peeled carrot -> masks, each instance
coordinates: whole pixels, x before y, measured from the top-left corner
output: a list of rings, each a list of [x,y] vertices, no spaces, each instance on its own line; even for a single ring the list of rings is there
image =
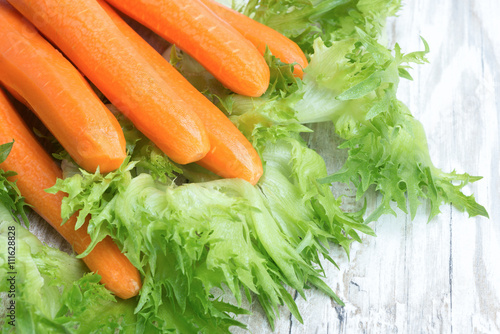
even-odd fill
[[[76,253],[83,253],[90,243],[91,239],[87,232],[87,222],[80,228],[75,231],[76,213],[62,226],[61,209],[61,204],[64,194],[60,192],[56,194],[49,194],[44,190],[53,186],[58,178],[62,177],[61,171],[51,158],[40,145],[16,112],[4,92],[0,89],[0,144],[14,141],[13,148],[5,161],[0,164],[0,169],[15,171],[18,175],[12,177],[12,181],[15,181],[22,195],[28,203],[72,245]],[[101,282],[119,297],[126,299],[137,295],[141,287],[141,279],[138,271],[119,249],[109,236],[99,242],[94,248],[83,260],[92,272],[96,272],[102,277]]]
[[[73,158],[83,168],[93,172],[99,167],[101,172],[109,172],[119,167],[126,157],[124,136],[118,122],[96,95],[82,76],[69,61],[65,58],[37,32],[35,28],[5,1],[0,1],[0,61],[0,82],[19,99],[30,107]]]
[[[303,77],[303,70],[308,64],[307,58],[297,44],[275,30],[213,0],[200,0],[218,16],[228,23],[239,32],[253,44],[254,44],[263,55],[267,46],[273,55],[280,59],[284,63],[290,64],[297,63],[294,67],[294,75],[301,78]]]
[[[143,59],[137,51],[122,34],[95,0],[8,0],[17,9],[64,52],[69,58],[126,117],[130,119],[139,130],[149,138],[174,161],[183,164],[196,161],[204,157],[210,148],[209,142],[204,126],[189,104],[178,97],[176,90],[165,82],[147,61]]]
[[[154,1],[142,0],[108,0],[106,1],[124,13],[148,27],[164,38],[192,56],[225,86],[236,93],[254,97],[262,95],[268,89],[270,74],[269,69],[265,61],[256,48],[234,29],[197,0],[185,0],[181,1],[163,0]]]
[[[263,172],[262,164],[259,156],[251,144],[228,118],[202,94],[198,91],[166,60],[143,39],[108,5],[102,0],[98,0],[99,4],[103,7],[116,25],[142,55],[165,80],[175,87],[180,97],[194,106],[198,115],[206,127],[210,142],[211,148],[207,155],[197,163],[217,174],[226,178],[241,178],[255,185]]]

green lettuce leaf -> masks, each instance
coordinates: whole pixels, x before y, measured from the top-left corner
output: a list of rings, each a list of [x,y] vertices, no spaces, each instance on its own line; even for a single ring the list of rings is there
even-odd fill
[[[230,95],[233,120],[246,135],[258,135],[262,127],[273,127],[281,129],[286,137],[288,132],[283,130],[303,124],[318,122],[333,122],[337,134],[346,141],[340,147],[348,150],[348,158],[343,168],[331,176],[321,178],[320,182],[327,183],[336,182],[353,183],[356,187],[359,200],[372,184],[384,196],[381,205],[367,217],[367,222],[375,220],[385,213],[395,213],[390,206],[390,202],[396,202],[399,208],[414,217],[421,200],[429,200],[431,205],[429,220],[437,214],[442,203],[452,203],[457,209],[468,212],[470,216],[480,215],[487,216],[485,209],[474,201],[474,197],[464,195],[461,190],[466,184],[481,179],[467,174],[446,173],[433,166],[429,156],[426,138],[422,126],[396,97],[400,77],[411,78],[406,70],[410,63],[424,63],[428,47],[425,41],[425,51],[403,54],[397,44],[393,53],[374,38],[359,28],[355,27],[356,36],[333,42],[329,48],[320,38],[314,42],[314,51],[300,87],[290,95],[255,98]]]
[[[243,288],[248,297],[250,292],[256,293],[272,322],[277,312],[277,306],[286,303],[300,320],[300,316],[292,298],[281,283],[283,281],[300,290],[304,288],[304,277],[311,276],[318,277],[319,273],[307,263],[280,232],[278,225],[269,212],[258,190],[242,180],[219,180],[203,183],[194,183],[177,186],[173,183],[166,185],[155,180],[148,174],[142,174],[129,181],[127,186],[118,187],[112,201],[107,202],[100,213],[95,212],[89,225],[101,226],[105,222],[111,236],[121,242],[124,250],[131,261],[145,276],[137,311],[150,322],[158,318],[164,304],[170,303],[184,314],[192,309],[193,316],[199,316],[195,323],[199,327],[226,329],[233,325],[240,325],[227,314],[227,309],[236,314],[245,312],[213,298],[211,291],[214,287],[227,286],[241,306]],[[56,189],[70,191],[65,186],[72,186],[75,182],[68,180],[57,185]],[[75,202],[79,198],[73,197],[70,201]]]
[[[109,235],[119,242],[132,262],[145,276],[137,311],[149,321],[156,319],[165,300],[183,312],[190,310],[201,317],[196,324],[203,328],[202,317],[211,318],[223,329],[225,324],[236,325],[225,310],[230,305],[214,300],[211,289],[226,286],[241,306],[243,290],[248,299],[254,292],[272,323],[278,314],[278,306],[286,304],[297,318],[301,318],[294,301],[285,288],[289,286],[302,293],[309,286],[316,286],[341,303],[335,294],[322,280],[323,274],[320,255],[334,263],[329,254],[329,243],[333,242],[342,246],[347,252],[352,241],[361,241],[357,231],[373,235],[373,231],[362,221],[362,213],[346,214],[340,208],[340,201],[333,196],[329,186],[317,183],[317,179],[327,176],[325,161],[305,144],[297,133],[308,128],[294,124],[281,132],[278,126],[269,128],[262,126],[254,134],[254,143],[265,164],[264,176],[256,187],[238,179],[204,181],[210,178],[210,173],[196,166],[183,166],[184,175],[193,183],[178,186],[171,180],[164,182],[146,173],[134,176],[134,162],[126,164],[117,171],[104,175],[81,172],[58,182],[51,191],[64,191],[70,195],[63,200],[63,212],[68,216],[80,209],[80,216],[93,215],[88,226],[92,239]],[[233,308],[234,315],[244,311],[238,308]]]
[[[19,212],[13,212],[2,202],[0,206],[0,246],[7,251],[15,242],[15,253],[4,252],[0,253],[0,293],[7,303],[1,314],[2,333],[141,333],[145,332],[164,333],[228,333],[231,326],[245,327],[226,314],[241,314],[247,312],[239,308],[215,299],[211,301],[220,316],[205,315],[190,305],[181,308],[162,296],[154,311],[149,309],[136,313],[137,309],[141,302],[139,297],[128,300],[118,300],[101,284],[99,275],[90,273],[82,261],[76,257],[45,245],[41,242],[14,219]],[[148,286],[153,286],[156,292],[161,292],[153,277],[146,274],[143,291],[148,291]],[[0,196],[17,196],[17,191],[6,194],[0,188]],[[163,271],[168,268],[163,267],[168,261],[159,260]],[[11,300],[16,302],[11,312],[9,308]],[[72,177],[83,179],[81,174],[76,174]],[[96,175],[88,174],[90,178]],[[5,181],[0,175],[0,181]]]
[[[426,51],[403,55],[396,44],[394,55],[358,28],[360,40],[352,45],[353,49],[345,52],[344,61],[335,62],[338,67],[332,70],[329,75],[325,75],[325,71],[319,69],[323,60],[340,55],[337,41],[330,49],[318,43],[308,74],[317,89],[305,92],[303,100],[295,105],[299,120],[309,122],[314,121],[314,113],[310,110],[320,110],[320,119],[330,119],[334,122],[336,131],[345,141],[340,147],[349,149],[349,156],[342,169],[330,177],[324,178],[322,182],[352,182],[356,186],[359,199],[372,184],[384,195],[381,205],[368,217],[367,221],[375,220],[385,213],[394,213],[390,206],[391,201],[396,202],[399,208],[415,217],[417,208],[421,203],[421,199],[428,199],[431,205],[429,220],[439,213],[439,206],[444,203],[451,203],[461,211],[466,210],[471,216],[480,215],[487,216],[485,209],[474,201],[474,196],[466,196],[460,191],[466,184],[481,179],[467,174],[446,173],[433,166],[429,155],[425,133],[421,124],[395,96],[400,77],[406,77],[407,63],[424,63],[428,47],[424,40]],[[357,55],[359,67],[353,71],[343,71],[347,66],[342,66],[346,60],[353,61],[353,55]],[[337,102],[329,105],[320,102],[326,99]],[[339,89],[339,83],[346,85]]]
[[[120,329],[124,333],[132,333],[136,323],[132,301],[116,301],[113,295],[99,283],[100,276],[89,273],[83,262],[68,254],[43,244],[17,221],[13,212],[2,202],[0,206],[0,247],[5,250],[0,253],[0,292],[5,300],[5,309],[0,318],[2,333],[113,333]]]
[[[26,224],[29,225],[29,221],[25,213],[24,209],[27,205],[20,193],[14,181],[10,181],[10,179],[17,174],[12,171],[5,171],[0,168],[0,201],[13,215],[13,219],[20,223],[19,215]],[[14,141],[0,145],[0,163],[3,163],[7,158],[14,144]]]
[[[267,0],[250,0],[245,5],[235,6],[236,9],[258,21],[282,33],[297,43],[308,56],[314,53],[313,46],[316,39],[321,38],[329,47],[333,41],[347,39],[356,35],[355,27],[360,27],[372,36],[378,38],[384,29],[387,18],[396,14],[401,5],[401,0],[291,0],[287,1]]]

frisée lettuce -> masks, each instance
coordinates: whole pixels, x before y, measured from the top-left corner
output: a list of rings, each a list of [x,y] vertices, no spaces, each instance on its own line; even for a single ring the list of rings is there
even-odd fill
[[[319,180],[324,183],[342,182],[347,183],[352,182],[356,188],[359,200],[372,184],[384,196],[380,206],[367,217],[366,222],[375,221],[383,214],[396,214],[390,204],[394,201],[402,211],[411,213],[413,219],[423,199],[429,200],[431,206],[429,220],[439,213],[439,206],[444,203],[451,203],[461,211],[467,211],[470,216],[488,216],[486,210],[476,202],[473,196],[465,196],[461,190],[466,184],[481,179],[470,175],[444,172],[434,166],[429,155],[425,133],[421,123],[413,117],[408,109],[396,96],[400,78],[411,79],[408,69],[411,63],[421,64],[427,61],[425,56],[430,50],[424,39],[425,51],[403,54],[397,44],[392,52],[379,42],[382,19],[399,7],[396,2],[376,1],[349,1],[334,10],[346,13],[330,22],[333,33],[327,29],[329,24],[325,22],[321,25],[322,33],[328,33],[329,39],[316,38],[312,43],[313,52],[310,56],[311,62],[305,70],[303,80],[288,81],[287,94],[273,92],[256,99],[230,94],[222,98],[224,106],[231,106],[229,112],[234,115],[233,119],[244,133],[251,133],[266,120],[271,120],[276,127],[322,122],[332,122],[336,132],[344,141],[340,147],[348,150],[348,158],[343,167],[334,174]],[[273,9],[266,12],[261,21],[267,22],[284,9]],[[281,8],[280,2],[260,1],[262,8]],[[294,30],[283,28],[283,32],[296,39]],[[287,117],[275,117],[286,113]],[[292,5],[292,13],[297,9]]]

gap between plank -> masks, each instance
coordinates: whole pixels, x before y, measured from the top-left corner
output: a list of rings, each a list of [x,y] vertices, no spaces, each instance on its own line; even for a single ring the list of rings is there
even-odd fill
[[[450,250],[449,263],[449,283],[450,289],[449,287],[450,299],[450,333],[453,334],[453,247],[452,249],[453,243],[452,244],[453,236],[453,229],[452,225],[453,215],[453,208],[451,204],[449,205],[450,209],[450,220],[449,224],[450,232],[450,247],[449,252]]]

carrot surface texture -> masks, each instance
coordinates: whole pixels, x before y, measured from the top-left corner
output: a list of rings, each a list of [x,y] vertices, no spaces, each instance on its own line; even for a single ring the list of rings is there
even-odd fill
[[[71,156],[77,164],[88,171],[95,172],[98,166],[101,172],[108,172],[117,169],[126,158],[124,135],[117,120],[99,99],[77,69],[37,32],[35,28],[5,1],[0,0],[0,82],[35,113]]]
[[[177,163],[184,164],[196,161],[204,157],[210,148],[209,141],[204,126],[191,105],[179,98],[175,88],[167,84],[119,30],[95,0],[9,0],[9,2],[29,20],[46,36],[59,47],[62,51],[96,86],[138,129],[151,140],[168,156]]]
[[[144,0],[108,0],[106,1],[127,15],[146,26],[193,57],[227,88],[238,94],[255,97],[260,96],[267,90],[270,78],[269,69],[264,59],[252,44],[233,28],[222,20],[198,0],[185,0],[181,1],[165,0],[152,1]]]
[[[116,25],[142,55],[155,69],[162,77],[177,88],[177,92],[180,97],[194,106],[196,111],[206,128],[210,140],[211,148],[207,155],[196,163],[221,176],[227,178],[241,178],[253,184],[257,183],[263,172],[262,164],[259,156],[252,145],[220,109],[211,102],[185,79],[176,69],[142,38],[106,3],[102,0],[98,0],[99,4],[103,7]]]
[[[273,29],[213,0],[200,0],[218,16],[229,24],[239,32],[254,45],[255,45],[261,54],[264,54],[267,46],[272,54],[278,58],[283,62],[289,64],[294,64],[294,75],[301,78],[303,77],[303,70],[308,64],[306,56],[297,44],[285,36]]]
[[[27,203],[69,242],[78,254],[83,253],[90,244],[91,240],[87,232],[87,222],[75,231],[77,212],[62,225],[61,210],[61,202],[65,195],[61,192],[50,194],[44,190],[53,186],[58,178],[62,177],[61,171],[52,159],[41,146],[19,116],[1,88],[0,89],[0,144],[15,141],[7,160],[0,164],[0,168],[6,171],[13,171],[18,174],[12,177],[11,181],[15,181],[22,195]],[[119,297],[125,299],[130,298],[138,294],[141,287],[141,279],[138,271],[121,251],[108,235],[105,239],[97,243],[95,247],[83,260],[92,272],[96,272],[102,277],[101,282]]]

